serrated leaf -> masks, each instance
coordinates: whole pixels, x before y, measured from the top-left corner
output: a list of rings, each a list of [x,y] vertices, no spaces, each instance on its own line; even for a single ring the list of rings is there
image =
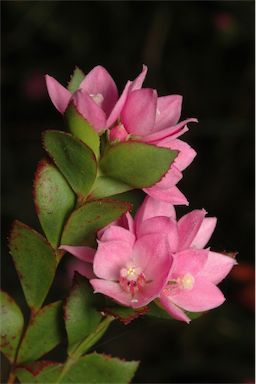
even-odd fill
[[[35,309],[40,307],[44,300],[52,283],[55,274],[56,266],[56,259],[54,251],[44,237],[26,225],[18,221],[15,221],[11,232],[9,244],[10,250],[27,302],[30,307]]]
[[[0,349],[9,360],[12,364],[15,359],[16,351],[20,341],[24,323],[23,316],[22,312],[16,303],[10,295],[5,292],[1,291],[0,294],[0,313],[1,323],[0,332],[1,336]]]
[[[21,383],[43,383],[41,384],[55,383],[60,375],[63,365],[59,363],[51,361],[37,361],[29,364],[19,366],[16,370],[16,374],[18,378]]]
[[[112,179],[106,176],[99,176],[96,180],[92,191],[89,197],[89,199],[97,199],[107,197],[125,192],[130,190],[134,188],[130,186],[114,179]]]
[[[63,335],[61,331],[62,323],[63,323],[62,316],[62,302],[58,301],[45,306],[36,313],[30,320],[21,344],[18,355],[17,362],[20,363],[24,363],[36,360],[51,350],[61,342]]]
[[[131,307],[115,306],[111,306],[104,308],[103,312],[106,314],[110,315],[119,320],[124,324],[126,325],[130,323],[130,322],[147,313],[148,311],[148,307],[144,307],[136,309],[130,308]]]
[[[68,90],[73,93],[78,89],[81,83],[85,77],[85,75],[81,69],[77,67],[76,67],[72,75],[71,76],[70,80],[67,87]]]
[[[118,180],[135,188],[142,188],[149,187],[161,180],[161,179],[166,173],[177,155],[177,151],[170,150],[165,148],[161,148],[154,145],[131,141],[116,144],[111,146],[106,150],[100,163],[101,170],[106,175],[114,179]]]
[[[65,113],[65,117],[67,121],[68,130],[76,137],[86,144],[94,153],[97,159],[99,157],[100,143],[100,139],[98,134],[82,115],[80,115],[72,103],[67,109]]]
[[[43,159],[38,166],[34,182],[34,200],[37,213],[39,220],[48,240],[52,245],[54,247],[58,246],[63,226],[67,217],[71,212],[75,204],[75,195],[63,176],[54,165]]]
[[[96,384],[117,383],[128,384],[131,380],[135,373],[138,366],[138,362],[132,361],[128,362],[115,358],[109,356],[93,353],[79,359],[66,374],[62,377],[61,383],[75,383]]]
[[[93,305],[94,297],[92,289],[87,280],[76,272],[74,279],[73,285],[69,295],[66,301],[64,309],[65,318],[65,322],[68,338],[68,352],[75,348],[73,347],[84,339],[91,333],[95,330],[97,326],[100,322],[102,317]]]
[[[66,245],[85,245],[94,246],[97,231],[121,216],[124,213],[130,209],[129,203],[113,200],[103,199],[89,202],[76,210],[71,214],[65,226],[61,240],[61,244]]]
[[[97,172],[97,162],[95,156],[90,148],[80,141],[69,134],[59,131],[46,131],[43,135],[43,142],[46,150],[69,183],[75,192],[85,197],[90,192],[95,180]]]
[[[119,383],[126,384],[130,383],[132,378],[134,375],[138,366],[138,362],[132,361],[129,362],[108,356],[95,353],[82,357],[74,363],[64,375],[60,376],[61,368],[63,367],[53,362],[37,362],[27,365],[19,367],[16,372],[18,379],[23,383],[61,383],[106,384],[115,384]]]
[[[129,202],[132,206],[131,214],[134,216],[138,208],[139,208],[143,201],[146,195],[142,190],[136,189],[137,190],[133,190],[122,193],[115,195],[111,196],[111,198],[123,201]]]

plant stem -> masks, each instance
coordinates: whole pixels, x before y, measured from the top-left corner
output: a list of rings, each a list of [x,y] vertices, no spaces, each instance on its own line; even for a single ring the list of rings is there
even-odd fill
[[[115,318],[111,316],[107,316],[98,326],[94,332],[92,333],[72,350],[72,351],[69,352],[69,355],[63,367],[63,369],[56,383],[57,384],[61,382],[61,380],[75,362],[93,345],[102,337],[108,328],[110,324],[114,319]]]
[[[16,375],[14,369],[13,371],[13,367],[12,367],[10,372],[9,375],[7,382],[7,384],[13,384],[15,381]]]

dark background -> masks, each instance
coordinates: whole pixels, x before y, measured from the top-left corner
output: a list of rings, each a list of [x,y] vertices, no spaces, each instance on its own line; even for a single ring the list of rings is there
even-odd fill
[[[2,270],[2,284],[22,305],[23,299],[15,271],[6,247],[6,240],[12,221],[17,218],[35,228],[39,228],[33,205],[31,187],[36,164],[43,155],[40,140],[41,131],[51,128],[62,128],[62,119],[51,103],[46,92],[43,75],[49,73],[65,85],[76,64],[86,72],[99,63],[112,74],[120,91],[128,79],[133,79],[140,71],[144,62],[150,69],[144,86],[156,88],[160,95],[179,93],[184,96],[182,117],[198,117],[200,124],[191,124],[190,131],[182,137],[199,153],[192,165],[185,172],[179,187],[190,200],[190,210],[204,207],[210,215],[218,217],[218,225],[210,244],[213,250],[238,251],[239,264],[221,286],[227,299],[223,306],[206,314],[188,325],[176,321],[142,318],[127,326],[114,324],[97,349],[116,356],[143,361],[133,382],[141,383],[253,383],[254,371],[254,169],[254,1],[216,1],[128,2],[2,1],[2,233],[3,237]],[[55,292],[64,293],[67,286],[64,264],[55,286]],[[63,351],[57,349],[53,354],[56,359],[63,357]],[[179,207],[178,215],[188,212],[188,208]]]

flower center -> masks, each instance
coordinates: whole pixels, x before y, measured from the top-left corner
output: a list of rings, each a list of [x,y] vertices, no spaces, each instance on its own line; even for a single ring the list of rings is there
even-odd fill
[[[177,282],[180,287],[181,288],[187,290],[191,290],[193,288],[195,280],[193,276],[189,273],[187,273],[181,277],[177,278]]]
[[[144,274],[139,267],[137,267],[133,265],[128,265],[130,266],[125,267],[120,270],[120,274],[119,283],[123,290],[132,295],[132,301],[135,302],[138,300],[134,299],[134,295],[138,292],[142,290],[146,283],[145,275]]]
[[[103,95],[99,93],[95,94],[91,94],[89,95],[95,102],[97,104],[100,106],[101,106],[104,99]]]

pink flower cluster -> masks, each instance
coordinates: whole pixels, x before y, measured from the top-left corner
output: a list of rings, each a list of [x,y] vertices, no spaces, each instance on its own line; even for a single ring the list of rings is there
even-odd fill
[[[189,204],[176,185],[182,176],[182,172],[192,161],[196,154],[188,144],[177,138],[188,130],[186,123],[198,121],[192,118],[179,122],[181,111],[182,97],[178,95],[158,97],[156,89],[141,88],[147,72],[146,65],[135,81],[128,81],[120,97],[113,79],[103,67],[97,66],[88,74],[74,93],[70,92],[50,76],[46,76],[48,91],[54,105],[63,114],[72,102],[79,112],[100,135],[107,130],[109,141],[113,144],[120,141],[134,140],[178,151],[178,155],[166,174],[157,184],[143,190],[147,196],[133,219],[129,213],[99,231],[97,237],[98,245],[97,249],[84,246],[75,246],[66,245],[61,247],[75,256],[82,262],[83,274],[88,278],[95,291],[111,298],[122,305],[134,308],[143,307],[154,301],[174,318],[187,322],[191,321],[186,312],[201,312],[217,307],[223,303],[224,297],[217,285],[229,272],[235,263],[234,259],[223,254],[214,252],[205,247],[215,228],[217,218],[207,217],[205,210],[195,210],[176,220],[175,204]]]

